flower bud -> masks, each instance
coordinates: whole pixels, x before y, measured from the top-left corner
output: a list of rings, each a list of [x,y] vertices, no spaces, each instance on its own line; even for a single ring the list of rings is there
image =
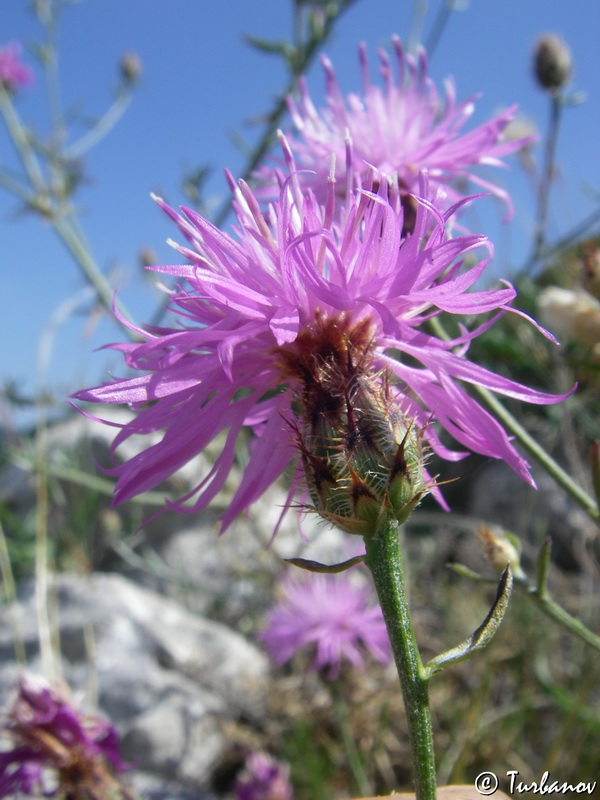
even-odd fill
[[[119,66],[120,75],[124,83],[129,86],[132,86],[138,82],[142,73],[142,63],[137,53],[131,51],[123,54]]]
[[[579,341],[592,347],[600,342],[600,301],[584,290],[574,290],[553,286],[547,286],[539,295],[538,304],[542,321],[562,338],[574,341]]]
[[[322,517],[349,533],[365,536],[373,535],[383,522],[393,520],[403,523],[430,488],[424,476],[421,436],[414,424],[388,402],[385,387],[362,375],[349,390],[337,414],[305,419],[299,440],[309,492],[315,508]]]
[[[570,51],[566,43],[557,35],[548,33],[541,36],[537,42],[534,51],[534,74],[540,86],[552,92],[556,92],[560,89],[569,81],[572,71],[572,60]]]
[[[520,555],[518,545],[518,539],[513,535],[507,533],[499,529],[492,530],[491,527],[483,526],[475,532],[482,545],[486,556],[490,562],[497,570],[503,572],[509,564],[516,578],[523,575],[520,563]]]

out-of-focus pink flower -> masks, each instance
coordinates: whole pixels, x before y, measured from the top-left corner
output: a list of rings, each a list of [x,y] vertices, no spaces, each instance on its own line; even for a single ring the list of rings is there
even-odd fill
[[[294,795],[292,787],[289,781],[289,768],[263,752],[255,752],[248,756],[244,767],[238,776],[233,788],[235,800],[293,800]]]
[[[20,88],[27,86],[33,82],[33,71],[20,59],[22,48],[19,42],[10,42],[0,48],[0,81],[6,89],[13,92]]]
[[[417,60],[404,53],[399,37],[393,37],[392,41],[397,73],[395,77],[392,63],[386,51],[379,51],[382,87],[371,82],[365,46],[360,46],[359,53],[363,82],[362,94],[350,94],[344,98],[338,85],[332,64],[325,56],[322,60],[326,77],[326,107],[316,109],[311,99],[305,79],[300,80],[298,101],[290,98],[289,107],[295,133],[288,135],[299,169],[308,171],[301,175],[302,182],[313,190],[321,200],[325,196],[332,154],[336,156],[335,171],[338,185],[343,187],[349,172],[358,186],[363,185],[372,166],[388,178],[397,175],[401,189],[407,193],[418,191],[419,174],[426,169],[433,188],[444,187],[451,203],[465,194],[457,188],[457,179],[480,186],[503,199],[511,214],[512,206],[508,193],[474,169],[481,165],[504,166],[502,157],[517,150],[530,139],[502,141],[502,133],[517,111],[515,105],[485,123],[465,132],[463,128],[475,110],[474,97],[457,104],[455,87],[451,78],[445,82],[446,96],[443,104],[434,84],[428,76],[426,54],[420,50]],[[257,177],[266,190],[275,183],[275,169],[265,166],[257,171]]]
[[[101,799],[107,796],[106,792],[112,791],[115,798],[128,797],[128,793],[121,787],[115,774],[126,768],[120,757],[118,735],[110,724],[98,717],[81,713],[71,703],[63,689],[49,685],[43,679],[30,675],[22,675],[16,698],[6,717],[2,732],[12,744],[12,748],[0,751],[0,797],[13,797],[20,793],[26,796],[63,797]]]
[[[369,602],[368,587],[355,585],[347,576],[315,575],[305,579],[288,579],[283,585],[283,597],[269,612],[265,627],[260,636],[273,660],[278,664],[286,663],[299,651],[314,652],[313,669],[322,672],[327,678],[334,679],[338,677],[345,662],[359,669],[365,668],[365,655],[369,654],[384,665],[391,659],[391,648],[380,606]]]
[[[165,431],[161,441],[107,472],[119,476],[114,495],[117,504],[156,486],[204,450],[217,435],[224,433],[222,450],[203,481],[172,507],[187,513],[205,507],[222,488],[234,463],[236,439],[246,425],[255,432],[241,481],[222,518],[223,528],[259,498],[298,454],[292,429],[309,413],[303,404],[308,393],[314,401],[310,414],[326,416],[343,397],[319,397],[320,382],[343,372],[356,389],[364,378],[384,386],[393,400],[394,411],[412,421],[440,456],[454,461],[467,454],[450,451],[440,440],[431,421],[436,420],[464,447],[491,457],[504,459],[526,482],[533,483],[527,465],[500,424],[465,389],[463,384],[482,386],[521,401],[546,404],[562,398],[525,387],[471,362],[465,357],[469,342],[489,328],[510,307],[516,291],[508,284],[495,289],[470,291],[489,263],[486,259],[465,265],[464,256],[487,243],[484,236],[468,235],[448,240],[446,228],[457,208],[440,213],[423,181],[412,235],[404,239],[404,211],[398,187],[380,179],[376,173],[345,201],[343,222],[335,221],[336,191],[332,182],[324,207],[299,185],[292,156],[282,140],[290,174],[282,186],[279,201],[263,212],[245,182],[233,187],[238,222],[235,237],[222,232],[195,211],[184,207],[181,216],[159,201],[191,246],[173,246],[189,263],[152,268],[181,281],[169,298],[180,325],[132,330],[145,341],[109,345],[123,354],[127,367],[139,373],[75,394],[76,399],[94,403],[129,404],[137,416],[121,428],[113,443],[115,449],[131,436]],[[479,325],[468,331],[461,323],[449,341],[433,335],[426,323],[442,311],[460,317],[486,315]]]

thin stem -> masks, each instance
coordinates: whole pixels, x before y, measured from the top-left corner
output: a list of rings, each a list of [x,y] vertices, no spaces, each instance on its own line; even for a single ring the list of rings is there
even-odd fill
[[[332,703],[349,766],[351,771],[357,788],[361,795],[366,797],[372,794],[372,790],[367,777],[362,759],[353,736],[348,717],[348,708],[344,699],[333,683],[329,685]]]
[[[533,584],[526,575],[515,575],[514,583],[526,592],[526,596],[546,615],[574,635],[595,649],[600,653],[600,637],[589,629],[584,623],[571,615],[561,606],[550,598],[545,583],[547,567],[545,563],[541,568],[544,572],[543,576],[538,575],[537,584]],[[450,567],[458,574],[481,583],[489,584],[495,580],[484,577],[461,564],[454,564]],[[541,553],[544,560],[549,551],[546,546],[546,553]]]
[[[425,49],[430,60],[442,36],[454,9],[455,5],[455,0],[444,0],[440,6],[426,42]]]
[[[547,592],[541,593],[538,587],[534,586],[526,579],[515,579],[515,582],[522,586],[526,591],[528,596],[538,607],[545,614],[554,621],[595,649],[596,651],[600,652],[600,637],[594,633],[579,620],[571,615],[561,606],[549,597]]]
[[[26,669],[27,663],[26,651],[17,610],[17,596],[16,589],[10,556],[3,527],[0,521],[0,570],[5,598],[10,605],[10,618],[13,630],[13,643],[15,651],[16,660],[23,669]]]
[[[551,258],[555,258],[573,245],[579,242],[593,228],[600,222],[600,209],[597,209],[577,224],[562,237],[549,245],[545,245],[539,253],[532,254],[518,271],[516,275],[515,282],[517,283],[522,279],[530,274],[537,261],[541,259],[547,260]]]
[[[563,468],[544,449],[525,429],[510,412],[502,404],[491,391],[482,386],[474,385],[474,389],[497,418],[516,438],[520,443],[539,463],[543,468],[595,522],[600,524],[600,512],[594,499],[583,490]],[[430,324],[435,333],[443,340],[448,341],[449,337],[438,318],[430,319]]]
[[[133,95],[131,91],[126,91],[122,89],[119,92],[115,100],[106,112],[85,135],[66,148],[65,154],[67,158],[72,159],[80,158],[110,132],[124,114],[130,103]]]
[[[41,195],[45,194],[46,188],[43,174],[31,148],[29,136],[14,107],[9,93],[0,82],[0,109],[10,136],[21,160],[24,169],[34,189]]]
[[[120,315],[130,320],[132,319],[122,304],[114,298],[114,291],[104,276],[98,268],[85,244],[69,222],[64,218],[58,217],[51,220],[55,230],[75,260],[79,265],[89,283],[94,289],[100,301],[112,315],[113,304]]]
[[[295,42],[296,56],[293,60],[292,73],[286,86],[276,102],[274,107],[267,117],[267,123],[259,142],[249,156],[246,166],[241,176],[243,180],[248,180],[264,157],[272,143],[282,118],[287,108],[287,97],[293,93],[297,86],[299,77],[306,72],[322,46],[332,34],[336,22],[358,0],[347,0],[333,10],[332,16],[327,16],[321,35],[317,37],[312,37],[305,44],[298,41]],[[220,228],[231,211],[231,203],[228,197],[215,217],[214,224]],[[297,29],[294,38],[298,39]],[[293,20],[297,25],[297,17]]]
[[[538,258],[544,248],[545,244],[549,199],[549,195],[555,172],[555,154],[563,102],[562,97],[558,92],[551,95],[551,105],[549,131],[546,141],[544,170],[540,184],[537,228],[534,249],[534,257]]]
[[[44,675],[50,678],[55,678],[57,674],[55,655],[53,648],[50,622],[48,610],[49,579],[47,522],[49,505],[46,465],[47,461],[46,430],[43,412],[40,406],[38,424],[36,436],[37,454],[36,477],[36,539],[35,562],[35,602],[41,662]]]
[[[541,446],[521,425],[516,419],[498,400],[491,392],[483,387],[477,386],[476,390],[499,421],[503,423],[510,432],[514,434],[523,447],[536,459],[543,468],[595,522],[600,524],[600,513],[594,499],[587,494],[573,479]]]
[[[428,0],[415,0],[411,17],[411,21],[407,47],[408,52],[414,53],[422,40],[423,27],[428,8]]]
[[[380,527],[375,536],[365,539],[366,551],[366,563],[372,574],[390,639],[399,676],[408,721],[410,742],[413,761],[415,787],[417,800],[436,800],[436,778],[433,736],[428,694],[428,685],[412,626],[404,583],[397,522],[386,522]]]
[[[30,138],[13,106],[10,96],[0,81],[0,109],[10,136],[19,155],[26,175],[32,187],[34,194],[26,198],[32,208],[36,208],[52,226],[80,267],[86,279],[94,289],[100,301],[111,314],[113,309],[113,290],[96,265],[81,235],[76,229],[74,221],[70,222],[60,206],[51,200],[53,194],[47,184],[30,142]],[[3,174],[1,184],[22,198],[26,190],[19,184],[14,184]],[[121,315],[131,319],[122,304],[116,304]]]

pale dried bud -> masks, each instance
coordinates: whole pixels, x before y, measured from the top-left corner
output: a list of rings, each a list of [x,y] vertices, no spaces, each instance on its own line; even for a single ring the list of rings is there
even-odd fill
[[[142,72],[142,63],[137,53],[131,51],[123,54],[119,66],[121,76],[125,84],[130,85],[136,84],[140,79]]]
[[[539,38],[534,49],[534,74],[540,86],[544,89],[555,92],[562,88],[570,79],[572,71],[572,60],[569,48],[562,38],[554,34],[546,33]]]
[[[600,302],[586,291],[582,290],[572,290],[554,286],[549,286],[542,291],[538,299],[538,304],[542,323],[558,334],[560,338],[578,341],[593,347],[600,344]]]
[[[509,564],[515,576],[518,577],[523,574],[520,565],[520,556],[519,551],[511,539],[515,539],[499,529],[492,530],[489,526],[483,526],[475,532],[482,545],[486,556],[490,562],[498,571],[503,572]]]
[[[152,247],[144,245],[140,249],[138,255],[139,262],[142,267],[146,267],[151,266],[156,264],[158,259],[156,253]]]

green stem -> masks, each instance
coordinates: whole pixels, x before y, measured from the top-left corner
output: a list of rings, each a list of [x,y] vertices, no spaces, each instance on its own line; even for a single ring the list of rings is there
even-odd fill
[[[428,695],[428,685],[412,626],[404,582],[397,522],[385,522],[373,537],[365,539],[366,551],[366,563],[372,574],[390,639],[399,676],[408,722],[417,800],[436,800],[436,779],[434,746]]]
[[[497,399],[491,392],[483,387],[475,386],[476,390],[499,421],[503,423],[510,432],[514,434],[523,447],[536,459],[543,468],[596,523],[600,523],[600,513],[596,503],[571,477],[539,444],[520,424],[515,418]]]
[[[109,133],[125,113],[132,99],[132,92],[121,89],[115,100],[106,112],[86,134],[67,148],[65,154],[70,159],[80,158],[91,149],[103,138]]]
[[[372,794],[372,790],[367,777],[362,759],[353,736],[348,716],[348,709],[347,704],[335,685],[330,684],[329,687],[334,711],[350,769],[359,792],[366,797]]]
[[[537,227],[534,249],[534,257],[538,259],[545,246],[549,199],[550,192],[555,172],[555,154],[563,102],[561,95],[554,93],[551,97],[550,125],[546,142],[544,171],[539,190],[539,199]]]
[[[499,421],[509,430],[526,450],[537,460],[542,467],[596,523],[600,523],[600,511],[595,500],[582,489],[573,479],[527,431],[490,390],[482,386],[474,385],[474,389]],[[430,319],[430,325],[435,334],[445,341],[450,339],[438,317]]]
[[[595,649],[596,651],[600,652],[600,636],[596,635],[579,620],[571,615],[564,609],[547,595],[540,595],[535,588],[528,586],[528,595],[533,602],[550,618]]]
[[[114,297],[114,290],[96,265],[87,247],[72,225],[63,217],[59,216],[51,220],[52,226],[71,254],[81,269],[87,281],[93,288],[99,300],[112,316],[113,304],[121,316],[129,320],[133,319],[121,302]]]
[[[24,169],[35,191],[40,195],[45,194],[46,188],[43,174],[31,147],[29,135],[22,123],[14,107],[9,93],[0,82],[0,110],[10,137],[20,158]]]
[[[307,42],[302,40],[302,33],[298,15],[294,15],[294,46],[296,54],[290,67],[291,72],[288,83],[277,99],[274,107],[266,117],[267,122],[260,140],[249,156],[241,177],[245,181],[251,178],[252,174],[260,163],[272,144],[281,121],[287,109],[287,97],[296,90],[300,76],[306,73],[309,67],[322,47],[332,35],[336,23],[349,9],[357,0],[346,0],[337,6],[333,4],[330,9],[330,16],[326,16],[324,27],[319,36],[310,36]],[[215,216],[214,223],[217,227],[221,227],[231,212],[231,200],[227,198]]]

